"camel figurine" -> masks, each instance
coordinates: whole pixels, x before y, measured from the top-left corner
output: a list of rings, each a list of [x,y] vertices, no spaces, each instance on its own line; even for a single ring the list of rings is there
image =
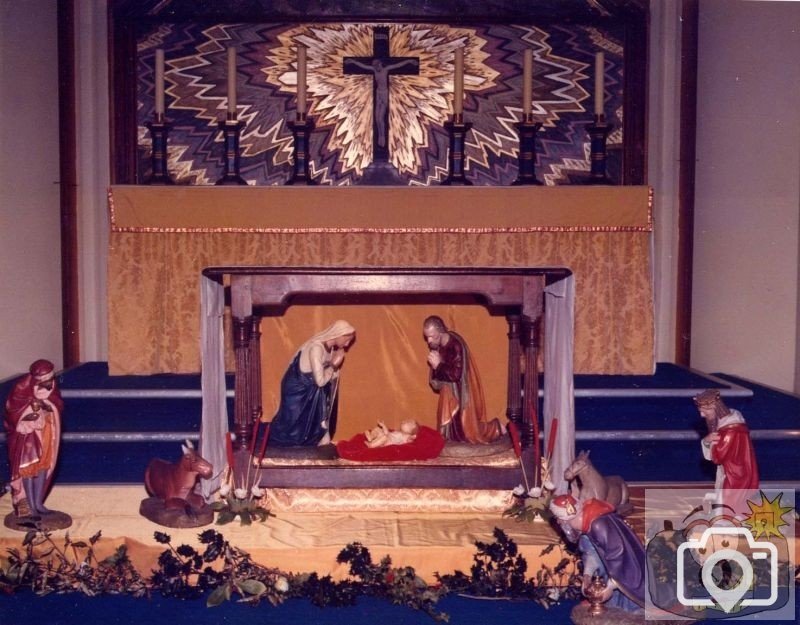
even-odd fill
[[[571,483],[573,490],[577,490],[576,498],[580,500],[593,499],[599,499],[605,501],[614,507],[619,514],[627,514],[633,509],[629,501],[629,493],[627,485],[623,478],[619,476],[612,476],[604,477],[596,469],[589,458],[589,451],[581,451],[564,472],[564,479]]]
[[[177,462],[170,462],[157,458],[150,461],[145,472],[145,487],[150,497],[141,502],[140,513],[153,522],[170,527],[196,527],[210,523],[213,518],[213,511],[197,493],[193,492],[198,478],[209,479],[212,475],[214,467],[197,453],[191,442],[187,440],[182,446],[182,456]]]

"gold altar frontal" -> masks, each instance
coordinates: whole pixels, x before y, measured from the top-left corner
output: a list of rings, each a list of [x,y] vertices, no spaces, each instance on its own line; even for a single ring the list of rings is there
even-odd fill
[[[449,500],[446,492],[416,491],[416,501],[397,499],[389,507],[399,511],[388,511],[382,499],[394,497],[391,492],[360,493],[385,506],[382,510],[369,510],[367,504],[356,510],[345,510],[343,505],[351,494],[339,491],[333,508],[327,508],[318,498],[314,504],[317,511],[280,509],[287,497],[297,497],[307,503],[321,494],[276,492],[270,495],[270,504],[275,515],[264,522],[242,527],[237,521],[223,526],[212,525],[193,529],[163,528],[139,515],[139,503],[147,495],[141,485],[91,486],[56,486],[47,501],[48,507],[69,513],[73,519],[72,528],[52,533],[57,537],[68,531],[72,540],[87,539],[102,530],[102,536],[96,547],[99,560],[111,554],[120,544],[126,544],[135,568],[147,576],[165,547],[154,540],[153,533],[159,530],[170,535],[174,546],[181,544],[199,545],[198,534],[209,527],[220,531],[231,544],[247,551],[257,562],[289,572],[315,572],[341,579],[347,576],[348,565],[335,562],[343,546],[356,541],[368,547],[375,561],[388,554],[395,566],[411,566],[427,581],[433,583],[437,572],[444,574],[459,570],[469,573],[475,551],[474,541],[492,542],[494,527],[502,529],[517,543],[533,574],[543,562],[553,567],[563,556],[560,548],[555,549],[543,559],[541,553],[545,547],[559,542],[557,533],[546,522],[520,523],[502,516],[502,507],[508,499],[509,493],[482,492],[479,499],[471,501],[468,493],[462,493],[460,501]],[[2,527],[0,531],[0,551],[13,547],[20,548],[24,534]],[[10,497],[0,498],[0,515],[11,513]],[[447,512],[432,511],[440,503]]]
[[[650,255],[652,225],[651,196],[648,187],[207,187],[115,186],[109,192],[110,228],[108,301],[109,305],[109,367],[112,375],[199,372],[199,275],[206,266],[434,267],[566,267],[574,273],[576,288],[575,333],[575,373],[651,374],[654,367],[653,300]],[[362,321],[358,336],[382,337],[405,313],[400,306]],[[496,324],[474,322],[488,338],[487,357],[470,345],[479,363],[497,359],[497,340],[505,341],[506,324],[496,317]],[[297,328],[267,319],[262,330],[287,337],[287,345],[316,331],[306,319],[299,319]],[[412,311],[413,320],[399,325],[414,328],[413,340],[421,342],[418,313]],[[393,351],[396,346],[369,342],[378,353]],[[351,313],[348,306],[338,306],[339,318]]]

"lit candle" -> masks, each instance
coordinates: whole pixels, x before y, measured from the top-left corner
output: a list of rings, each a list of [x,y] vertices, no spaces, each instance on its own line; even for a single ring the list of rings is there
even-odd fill
[[[594,109],[595,115],[599,116],[604,114],[604,52],[597,52],[595,56],[595,82],[594,105]]]
[[[163,49],[157,49],[155,56],[155,113],[157,117],[162,117],[164,113],[164,53]]]
[[[305,114],[307,110],[307,48],[303,45],[298,44],[297,49],[297,112],[300,114]]]
[[[235,47],[227,47],[227,54],[228,71],[227,76],[227,111],[230,116],[235,117],[237,110],[236,76],[236,51]]]
[[[455,50],[454,67],[454,80],[453,109],[454,115],[461,115],[463,111],[463,92],[464,70],[464,48],[460,47]]]
[[[523,90],[522,94],[523,100],[523,115],[526,119],[531,115],[532,99],[532,93],[533,63],[532,50],[527,48],[524,52],[523,63]]]

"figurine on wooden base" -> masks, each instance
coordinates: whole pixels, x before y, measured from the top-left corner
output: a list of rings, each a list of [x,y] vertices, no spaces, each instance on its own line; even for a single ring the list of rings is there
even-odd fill
[[[140,507],[140,514],[152,522],[168,527],[179,528],[199,527],[211,523],[213,519],[213,511],[199,494],[194,492],[198,477],[207,479],[212,476],[213,468],[211,464],[199,455],[188,439],[182,447],[183,455],[177,462],[171,463],[157,458],[150,461],[145,473],[145,486],[151,497],[142,500]]]
[[[695,404],[708,429],[708,433],[702,440],[702,449],[703,457],[717,465],[715,488],[718,503],[723,503],[732,507],[735,514],[741,517],[747,516],[751,512],[746,500],[759,490],[759,474],[756,457],[747,426],[740,411],[726,407],[717,389],[709,389],[694,398]]]
[[[583,566],[583,593],[588,597],[608,596],[608,605],[629,612],[640,613],[645,601],[645,577],[646,563],[644,546],[634,532],[607,502],[596,499],[581,501],[567,494],[557,496],[551,500],[549,508],[565,536],[571,543],[576,543],[581,554]],[[597,578],[604,578],[606,587],[614,591],[606,593],[597,588]]]
[[[49,491],[58,458],[61,433],[61,418],[64,406],[55,378],[55,367],[49,360],[40,359],[31,364],[29,372],[16,382],[6,401],[4,424],[6,432],[11,477],[10,484],[14,511],[6,516],[5,525],[11,529],[27,531],[35,527],[46,531],[67,528],[73,523],[71,517],[64,513],[47,509],[43,503]]]
[[[598,472],[589,458],[589,452],[581,451],[571,464],[567,468],[564,473],[564,479],[568,482],[573,483],[577,490],[577,499],[584,501],[590,499],[598,499],[609,503],[617,513],[625,515],[632,511],[632,507],[629,501],[629,491],[626,483],[621,476],[609,476],[605,477]]]

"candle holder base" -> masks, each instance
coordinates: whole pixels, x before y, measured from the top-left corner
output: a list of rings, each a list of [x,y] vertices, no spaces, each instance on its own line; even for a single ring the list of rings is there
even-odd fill
[[[295,121],[286,123],[292,132],[294,143],[293,155],[294,159],[294,165],[292,174],[285,184],[288,185],[305,185],[309,186],[318,184],[310,177],[310,161],[308,153],[310,133],[314,130],[315,126],[314,121],[310,118],[303,114],[298,113]]]
[[[607,154],[606,145],[608,136],[613,129],[613,125],[605,122],[605,116],[596,114],[593,123],[587,127],[587,132],[590,137],[590,174],[588,179],[583,182],[587,185],[613,185],[614,183],[607,175]]]
[[[175,184],[168,171],[167,165],[168,159],[168,135],[171,125],[162,119],[158,121],[148,122],[145,125],[151,133],[152,146],[151,153],[151,176],[144,182],[147,184],[156,184],[171,185]]]
[[[543,183],[536,178],[535,170],[536,154],[536,134],[542,127],[541,123],[532,121],[531,119],[526,119],[516,125],[519,136],[519,170],[517,179],[512,184],[512,186],[531,185],[542,185]]]
[[[464,150],[466,133],[472,128],[472,124],[463,122],[462,115],[454,116],[454,120],[445,123],[444,128],[448,131],[449,139],[448,175],[440,184],[443,186],[472,186],[472,182],[466,179],[464,171]]]
[[[215,184],[219,186],[232,185],[247,185],[247,182],[240,176],[239,169],[240,165],[239,158],[239,139],[241,131],[244,125],[241,121],[229,118],[218,123],[218,126],[223,133],[224,141],[224,167],[222,177],[217,180]]]

